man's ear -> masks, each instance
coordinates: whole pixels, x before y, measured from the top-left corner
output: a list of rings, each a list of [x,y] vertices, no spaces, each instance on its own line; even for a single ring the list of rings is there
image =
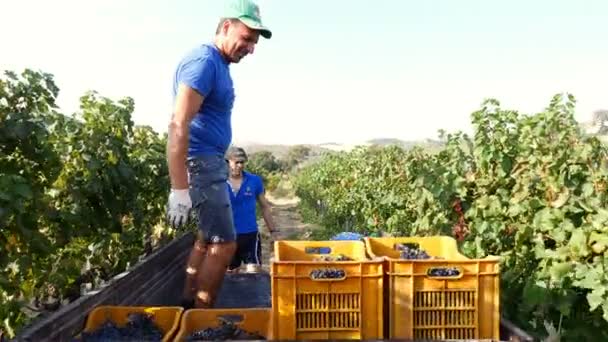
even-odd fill
[[[232,24],[231,20],[229,19],[225,19],[222,24],[221,28],[221,32],[224,36],[225,35],[227,34],[229,29]]]

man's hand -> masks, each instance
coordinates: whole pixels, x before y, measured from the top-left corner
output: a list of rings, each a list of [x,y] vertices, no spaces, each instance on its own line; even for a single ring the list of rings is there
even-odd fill
[[[192,208],[192,204],[191,199],[189,193],[189,189],[172,189],[170,195],[169,194],[167,219],[169,224],[174,228],[177,228],[187,223],[189,218],[190,209]]]

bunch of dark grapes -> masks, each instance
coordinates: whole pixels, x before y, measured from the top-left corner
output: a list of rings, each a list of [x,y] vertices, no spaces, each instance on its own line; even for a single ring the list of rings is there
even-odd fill
[[[161,341],[163,337],[163,332],[154,322],[151,315],[140,313],[132,313],[128,315],[127,324],[121,328],[113,322],[109,320],[105,322],[96,330],[89,332],[83,332],[82,335],[81,341],[88,342],[124,341]]]
[[[230,322],[225,322],[223,320],[219,327],[212,328],[208,328],[194,332],[194,333],[187,337],[186,341],[220,340],[265,340],[266,338],[256,333],[247,332]]]
[[[460,273],[458,269],[454,267],[446,267],[444,268],[434,268],[429,270],[428,273],[429,276],[438,277],[451,277],[458,276]]]
[[[345,277],[345,271],[340,269],[327,268],[325,269],[318,269],[314,270],[310,273],[310,277],[313,279],[337,279]]]
[[[418,260],[429,259],[431,258],[427,253],[426,251],[422,249],[401,244],[396,244],[395,249],[396,249],[401,252],[400,253],[400,257],[401,259],[412,260]]]

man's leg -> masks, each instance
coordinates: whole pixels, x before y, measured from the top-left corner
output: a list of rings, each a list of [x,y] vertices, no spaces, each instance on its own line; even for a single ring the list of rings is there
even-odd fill
[[[262,263],[261,258],[261,243],[260,236],[259,232],[253,232],[244,234],[243,251],[245,255],[244,259],[244,263],[248,266],[250,273],[252,270],[252,265],[255,265],[256,272],[258,271]]]
[[[208,251],[203,263],[202,268],[205,274],[199,273],[197,277],[198,289],[196,303],[196,308],[212,308],[215,302],[218,293],[221,286],[228,266],[236,250],[236,244],[233,240],[232,242],[216,243],[212,243],[208,245]]]
[[[263,261],[262,256],[262,246],[261,239],[261,235],[258,231],[257,238],[257,258],[260,266],[261,266]]]
[[[185,284],[183,294],[183,299],[182,306],[190,308],[194,306],[196,289],[197,273],[201,268],[202,262],[204,259],[207,248],[202,235],[198,233],[186,265],[186,271]]]
[[[227,181],[228,173],[228,165],[224,159],[212,157],[207,158],[203,157],[201,162],[193,168],[193,181],[194,187],[192,191],[197,199],[193,199],[193,208],[196,208],[198,214],[199,228],[207,247],[205,256],[196,274],[197,282],[196,307],[203,308],[209,308],[213,306],[228,267],[236,251],[236,235]]]
[[[245,251],[243,245],[243,234],[237,234],[236,250],[233,257],[231,262],[228,267],[228,273],[232,273],[236,271],[241,265],[245,260],[246,254],[243,252]]]

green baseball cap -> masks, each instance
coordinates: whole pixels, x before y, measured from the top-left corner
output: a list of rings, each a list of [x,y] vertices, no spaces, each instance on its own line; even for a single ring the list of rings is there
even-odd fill
[[[224,12],[222,17],[229,19],[238,19],[251,29],[258,30],[263,37],[267,39],[271,39],[272,33],[267,27],[263,25],[260,14],[259,6],[252,0],[223,0],[225,3]]]

